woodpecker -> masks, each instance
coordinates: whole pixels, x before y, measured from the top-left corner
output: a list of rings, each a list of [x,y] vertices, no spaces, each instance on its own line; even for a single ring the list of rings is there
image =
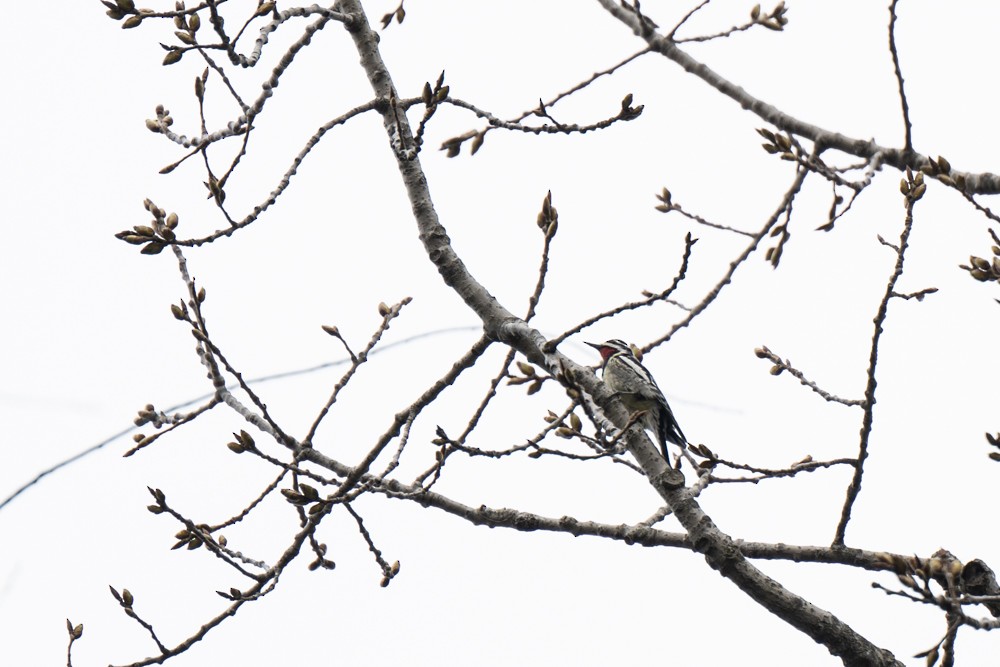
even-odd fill
[[[667,449],[667,442],[684,447],[687,442],[664,396],[650,373],[639,361],[628,344],[619,339],[612,339],[599,344],[587,343],[601,354],[603,361],[602,373],[604,381],[618,396],[629,411],[633,413],[644,411],[642,418],[643,427],[653,432],[660,445],[664,459],[670,464],[670,458]]]

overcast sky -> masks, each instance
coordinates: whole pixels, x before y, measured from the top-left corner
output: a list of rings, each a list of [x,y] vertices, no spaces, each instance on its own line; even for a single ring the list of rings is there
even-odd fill
[[[180,215],[180,236],[201,236],[225,225],[204,198],[202,165],[193,159],[167,176],[156,173],[184,152],[144,126],[158,103],[170,108],[179,134],[199,131],[192,83],[205,65],[194,53],[167,69],[159,65],[174,28],[166,23],[122,31],[97,2],[9,4],[0,55],[7,64],[0,118],[3,326],[0,330],[0,499],[44,469],[125,429],[146,402],[164,409],[210,392],[189,333],[169,313],[185,292],[170,253],[146,258],[112,234],[147,220],[144,197]],[[349,516],[331,516],[322,531],[337,570],[311,573],[297,562],[269,599],[249,607],[172,664],[699,664],[840,664],[821,648],[757,606],[689,551],[632,547],[603,540],[480,528],[428,509],[375,497],[357,503],[379,548],[403,569],[388,589]],[[698,237],[690,275],[675,296],[692,305],[719,279],[746,239],[656,212],[654,194],[666,185],[685,209],[748,232],[761,228],[793,179],[793,168],[760,150],[759,120],[662,57],[648,55],[552,109],[559,122],[585,124],[616,114],[626,93],[646,109],[640,119],[579,137],[489,133],[480,154],[448,160],[437,145],[483,123],[464,111],[444,107],[432,125],[421,158],[441,221],[473,274],[510,310],[523,314],[535,280],[541,239],[534,218],[549,189],[561,216],[547,287],[535,325],[551,336],[602,310],[670,285],[689,229]],[[206,312],[215,340],[250,379],[341,360],[344,352],[319,326],[333,323],[359,349],[380,321],[376,304],[413,297],[384,343],[447,329],[372,357],[319,433],[320,446],[352,463],[406,406],[479,336],[479,324],[426,260],[379,119],[372,113],[326,134],[273,210],[231,238],[188,252],[191,271],[207,291]],[[132,662],[156,652],[143,630],[121,613],[106,587],[130,588],[138,611],[171,646],[222,608],[215,591],[246,585],[205,552],[167,551],[179,526],[146,511],[149,485],[199,521],[217,522],[242,508],[272,476],[271,470],[230,454],[224,445],[244,423],[220,411],[127,460],[129,436],[49,477],[0,511],[0,664],[41,665],[65,661],[66,617],[87,627],[73,654],[76,666]],[[829,207],[829,186],[813,178],[797,201],[786,255],[777,271],[755,256],[708,312],[647,359],[688,437],[728,457],[763,466],[856,455],[861,410],[825,403],[786,375],[774,379],[752,349],[766,344],[836,395],[861,398],[874,312],[895,258],[875,237],[897,240],[904,216],[896,172],[886,171],[831,233],[816,232]],[[882,350],[872,454],[847,545],[926,556],[941,547],[1000,566],[989,510],[999,470],[986,459],[985,431],[997,431],[996,289],[972,281],[957,265],[989,250],[986,220],[953,192],[933,183],[918,211],[900,292],[940,288],[924,302],[893,300]],[[401,95],[415,96],[444,69],[453,95],[508,119],[641,49],[640,41],[594,2],[424,2],[408,3],[406,21],[385,31],[380,46]],[[758,98],[810,123],[898,148],[903,134],[887,39],[887,2],[791,3],[785,33],[757,30],[686,49]],[[918,152],[945,157],[960,170],[997,172],[995,3],[928,3],[902,1],[897,33]],[[226,203],[241,216],[265,197],[317,126],[372,97],[351,41],[338,24],[329,24],[292,64],[260,119]],[[464,502],[619,524],[639,523],[659,509],[658,497],[643,478],[612,464],[453,459],[438,490]],[[832,540],[849,475],[844,467],[794,480],[713,488],[700,501],[719,526],[734,538],[825,545]],[[827,566],[766,562],[760,568],[904,660],[934,644],[945,629],[942,615],[871,589],[872,580],[892,587],[893,576]],[[459,434],[504,353],[499,348],[420,422],[399,472],[404,481],[428,465],[435,425]],[[475,446],[498,449],[532,436],[564,401],[555,388],[528,399],[516,388],[489,414]],[[339,376],[336,368],[260,385],[273,413],[301,437]],[[651,341],[684,316],[683,310],[665,304],[588,329],[559,348],[582,363],[597,363],[585,340]],[[276,501],[231,536],[246,553],[271,560],[296,528],[289,506]],[[698,14],[681,35],[711,34],[746,20],[752,3],[717,1]],[[995,636],[961,631],[959,664],[983,664],[997,652]],[[209,128],[223,127],[235,113],[214,77],[209,83]],[[646,2],[642,8],[665,27],[691,4]],[[235,73],[235,84],[253,99],[263,71]],[[285,30],[264,50],[267,71],[291,39]],[[372,23],[396,5],[388,1],[364,3]]]

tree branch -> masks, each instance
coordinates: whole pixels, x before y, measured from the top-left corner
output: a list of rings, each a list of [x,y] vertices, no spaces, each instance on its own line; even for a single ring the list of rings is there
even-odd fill
[[[633,428],[628,438],[629,449],[643,468],[657,492],[664,498],[688,533],[688,537],[709,564],[764,607],[824,645],[850,665],[898,665],[891,653],[873,645],[837,618],[795,595],[749,564],[734,541],[716,527],[684,486],[682,473],[669,468],[646,435]],[[426,251],[444,280],[482,320],[488,336],[517,348],[534,363],[545,366],[556,377],[580,387],[587,392],[616,424],[625,424],[629,416],[621,402],[588,368],[579,365],[557,352],[543,353],[544,337],[506,309],[474,278],[454,251],[433,206],[427,182],[417,155],[407,160],[400,152],[393,150]],[[359,0],[340,0],[335,6],[349,16],[345,24],[353,39],[369,81],[377,96],[387,99],[399,97],[379,52],[377,35],[370,27]],[[406,117],[395,118],[388,110],[381,112],[391,145],[397,130],[403,143],[412,143],[412,135]]]
[[[895,293],[896,282],[903,272],[904,258],[913,222],[913,208],[915,203],[923,193],[916,194],[917,190],[910,190],[906,195],[906,214],[898,246],[896,246],[896,261],[874,319],[874,326],[863,406],[863,415],[858,456],[854,475],[847,490],[847,494],[833,542],[834,546],[843,546],[847,527],[850,520],[853,507],[861,488],[865,460],[867,459],[869,442],[873,421],[873,412],[876,401],[876,368],[880,342],[889,302]],[[926,189],[920,174],[917,187]]]
[[[930,157],[905,149],[884,147],[871,140],[858,139],[824,129],[796,118],[753,96],[677,47],[676,43],[648,28],[648,21],[643,21],[633,12],[623,7],[614,0],[597,0],[607,11],[644,39],[651,48],[679,65],[686,71],[698,77],[727,97],[731,98],[742,107],[783,131],[809,139],[821,148],[831,148],[866,159],[882,153],[882,163],[895,167],[901,171],[908,167],[915,171],[930,165]],[[951,181],[956,182],[961,178],[965,192],[983,194],[1000,194],[1000,176],[989,172],[975,173],[953,171],[949,175]]]

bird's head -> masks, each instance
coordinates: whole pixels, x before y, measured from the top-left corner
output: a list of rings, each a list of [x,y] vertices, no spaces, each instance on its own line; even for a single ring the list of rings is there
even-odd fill
[[[620,339],[611,339],[601,343],[593,343],[587,342],[586,344],[597,350],[605,361],[614,355],[620,353],[628,356],[632,356],[638,358],[635,349]]]

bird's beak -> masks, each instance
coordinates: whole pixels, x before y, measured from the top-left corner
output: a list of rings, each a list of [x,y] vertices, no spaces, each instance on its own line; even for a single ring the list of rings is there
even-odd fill
[[[602,347],[602,345],[589,342],[585,342],[585,344],[599,351]]]

